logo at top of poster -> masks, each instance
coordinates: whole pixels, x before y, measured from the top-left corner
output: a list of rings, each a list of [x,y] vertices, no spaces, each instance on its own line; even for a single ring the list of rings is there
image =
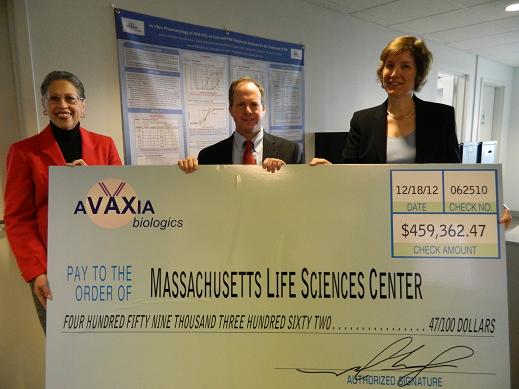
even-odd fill
[[[143,201],[139,199],[137,194],[133,187],[123,180],[115,179],[105,179],[98,182],[90,188],[85,198],[76,203],[74,211],[74,215],[88,215],[91,220],[100,227],[107,228],[118,228],[126,225],[137,215],[155,214],[153,206],[150,200]]]
[[[121,19],[122,23],[122,30],[127,33],[139,35],[143,36],[145,35],[144,22],[139,20],[131,19],[122,17]]]
[[[300,60],[304,59],[303,58],[303,50],[301,49],[291,48],[291,59]]]

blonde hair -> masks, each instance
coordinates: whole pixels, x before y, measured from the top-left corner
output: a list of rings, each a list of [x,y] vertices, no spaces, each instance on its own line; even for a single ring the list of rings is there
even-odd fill
[[[425,83],[433,58],[432,54],[428,49],[424,41],[423,40],[413,36],[401,36],[390,41],[386,47],[381,51],[380,60],[377,70],[378,81],[382,83],[382,75],[384,67],[388,57],[391,55],[399,54],[405,51],[409,51],[415,61],[417,73],[416,73],[414,90],[419,92]]]

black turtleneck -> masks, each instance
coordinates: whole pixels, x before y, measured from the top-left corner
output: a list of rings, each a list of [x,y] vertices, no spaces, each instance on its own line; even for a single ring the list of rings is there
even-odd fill
[[[78,121],[77,125],[72,129],[68,130],[64,130],[57,127],[54,123],[50,122],[52,133],[58,144],[62,154],[66,162],[69,163],[75,160],[82,158],[82,149],[81,134],[79,130],[80,125]]]

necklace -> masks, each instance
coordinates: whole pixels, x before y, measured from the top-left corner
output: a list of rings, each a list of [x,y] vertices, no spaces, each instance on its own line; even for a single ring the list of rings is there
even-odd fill
[[[396,120],[402,120],[407,118],[410,117],[415,114],[415,108],[405,115],[401,117],[398,117],[392,113],[388,110],[387,109],[387,114],[392,118]]]

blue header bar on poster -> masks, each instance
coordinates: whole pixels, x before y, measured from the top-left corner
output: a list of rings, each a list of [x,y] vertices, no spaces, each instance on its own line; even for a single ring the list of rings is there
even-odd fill
[[[218,29],[179,22],[120,9],[116,9],[116,24],[117,38],[122,39],[136,41],[147,44],[151,44],[190,50],[202,51],[216,54],[229,55],[264,61],[304,66],[304,49],[302,45],[289,43]]]

